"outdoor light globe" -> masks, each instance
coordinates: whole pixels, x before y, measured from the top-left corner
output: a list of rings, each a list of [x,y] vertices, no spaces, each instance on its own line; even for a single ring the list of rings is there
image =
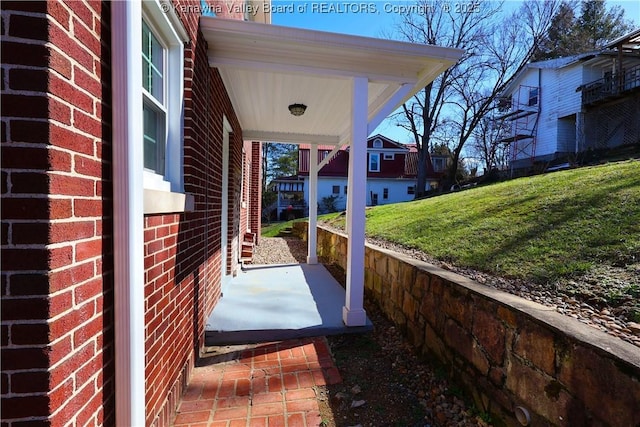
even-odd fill
[[[295,116],[300,116],[304,114],[306,110],[307,106],[303,104],[301,104],[295,103],[297,104],[292,104],[288,106],[288,108],[291,114]]]

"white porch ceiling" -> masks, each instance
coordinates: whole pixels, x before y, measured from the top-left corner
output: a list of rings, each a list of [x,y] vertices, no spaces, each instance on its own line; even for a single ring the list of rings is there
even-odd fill
[[[351,117],[352,79],[358,77],[368,77],[368,117],[371,122],[381,111],[386,116],[458,60],[463,51],[455,49],[308,30],[210,17],[201,17],[201,30],[209,46],[208,57],[210,66],[218,68],[242,127],[244,139],[253,140],[337,145],[349,141]],[[308,106],[304,116],[294,117],[288,110],[288,104],[301,103]],[[407,93],[399,99],[396,94],[407,84],[411,86]]]

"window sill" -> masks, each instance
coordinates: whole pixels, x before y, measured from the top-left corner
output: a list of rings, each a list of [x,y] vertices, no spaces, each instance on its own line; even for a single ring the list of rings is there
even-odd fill
[[[149,189],[144,188],[144,214],[160,214],[167,213],[188,212],[194,210],[194,196],[190,194],[179,193]]]

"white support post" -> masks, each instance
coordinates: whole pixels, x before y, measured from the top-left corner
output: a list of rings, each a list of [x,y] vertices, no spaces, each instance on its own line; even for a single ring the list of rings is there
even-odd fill
[[[140,51],[142,24],[142,2],[114,2],[111,6],[112,37],[111,46],[113,106],[113,144],[114,230],[114,296],[115,340],[115,384],[116,426],[145,426],[145,360],[144,337],[144,279],[143,190],[142,186],[143,154],[141,141],[143,137],[142,118],[143,107],[141,94],[142,82],[142,63]]]
[[[368,95],[368,79],[364,77],[355,77],[353,81],[352,97],[351,146],[349,156],[347,230],[348,237],[347,256],[346,298],[343,310],[343,321],[348,326],[362,326],[366,324],[366,314],[363,308],[364,286],[365,217],[366,200],[367,154],[368,119],[367,115]]]
[[[317,264],[317,198],[318,176],[318,150],[317,145],[311,143],[309,165],[309,216],[308,239],[308,249],[307,264]]]

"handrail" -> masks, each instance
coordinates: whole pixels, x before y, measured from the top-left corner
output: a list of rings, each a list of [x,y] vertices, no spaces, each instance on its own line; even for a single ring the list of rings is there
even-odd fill
[[[587,105],[592,104],[610,97],[618,96],[630,90],[640,87],[640,65],[631,68],[620,74],[616,74],[593,81],[583,86],[582,91],[582,104]]]

